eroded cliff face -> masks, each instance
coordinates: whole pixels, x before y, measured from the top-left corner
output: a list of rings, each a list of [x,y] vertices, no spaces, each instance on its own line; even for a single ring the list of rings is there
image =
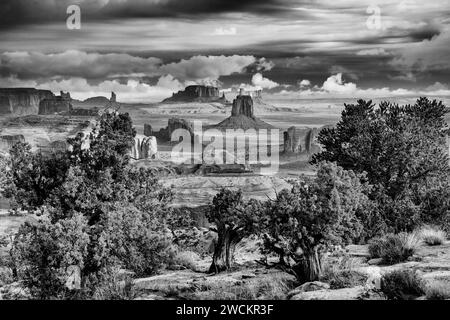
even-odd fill
[[[285,153],[296,153],[300,154],[304,153],[309,155],[314,154],[320,151],[320,147],[317,142],[316,138],[320,130],[319,128],[308,128],[290,127],[284,134],[284,149]]]
[[[60,96],[50,98],[42,100],[39,104],[39,108],[38,115],[49,115],[57,113],[65,112],[69,112],[73,110],[71,102],[72,100],[69,93],[61,92]]]
[[[0,88],[0,115],[29,115],[38,114],[40,102],[46,99],[51,99],[55,97],[51,91],[47,90],[41,90],[30,88]]]
[[[236,98],[233,102],[232,112],[231,114],[232,116],[236,116],[243,115],[250,118],[254,118],[254,110],[252,97],[248,95],[249,96],[243,96],[241,95]]]

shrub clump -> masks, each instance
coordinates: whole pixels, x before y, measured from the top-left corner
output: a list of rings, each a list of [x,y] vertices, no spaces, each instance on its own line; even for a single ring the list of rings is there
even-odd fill
[[[414,270],[397,270],[386,274],[382,276],[381,281],[381,290],[386,296],[390,300],[412,300],[424,295],[425,293],[425,288],[424,281],[417,274]]]
[[[373,239],[369,244],[369,253],[371,258],[381,258],[383,263],[390,265],[406,261],[410,257],[414,254],[420,242],[420,238],[414,233],[409,234],[407,233],[401,233],[399,234],[389,234],[384,237],[380,238]]]
[[[434,246],[443,244],[446,240],[447,236],[446,232],[442,230],[437,227],[432,227],[428,226],[423,228],[419,231],[420,236],[424,243],[430,246]]]
[[[446,284],[438,283],[440,284],[435,284],[431,286],[429,286],[426,290],[426,296],[427,300],[446,300],[450,299],[450,289],[449,285],[444,285]]]

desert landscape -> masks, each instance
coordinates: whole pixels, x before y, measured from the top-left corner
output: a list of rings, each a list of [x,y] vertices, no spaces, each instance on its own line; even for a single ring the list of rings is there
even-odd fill
[[[210,302],[218,301],[227,308],[238,302],[234,315],[269,315],[282,299],[298,310],[304,300],[450,300],[450,119],[449,0],[422,3],[417,0],[356,1],[248,0],[166,0],[18,1],[0,1],[0,272],[0,300],[59,300],[63,301],[112,300],[176,303],[166,306],[165,312],[185,316],[213,317]]]
[[[3,99],[0,137],[4,156],[17,142],[28,143],[33,152],[48,154],[70,150],[68,140],[78,135],[89,136],[97,126],[101,117],[112,112],[129,114],[137,135],[129,153],[131,167],[156,170],[159,184],[172,192],[171,209],[181,211],[194,227],[186,231],[182,225],[169,236],[179,247],[174,264],[149,277],[135,277],[130,270],[118,271],[118,289],[122,298],[153,300],[170,299],[264,299],[319,300],[385,299],[390,298],[380,289],[383,275],[397,272],[416,272],[427,288],[415,297],[433,299],[438,294],[444,295],[450,289],[450,244],[444,231],[425,226],[402,236],[411,253],[396,263],[387,262],[375,255],[371,244],[354,244],[329,251],[324,255],[321,277],[312,282],[300,283],[294,274],[275,268],[269,268],[268,261],[275,261],[275,256],[264,253],[263,236],[251,235],[241,240],[234,250],[232,270],[217,274],[211,273],[210,267],[217,242],[217,231],[208,219],[208,212],[213,198],[224,189],[240,190],[244,201],[276,199],[279,193],[292,187],[293,179],[309,179],[317,173],[317,167],[310,163],[312,156],[323,151],[317,140],[317,135],[323,128],[334,127],[339,121],[345,105],[331,105],[326,101],[308,101],[311,105],[294,107],[278,102],[266,103],[261,93],[237,91],[234,100],[220,95],[217,87],[209,97],[210,87],[193,86],[169,99],[152,105],[137,105],[117,102],[116,93],[111,93],[111,98],[95,97],[82,101],[72,100],[69,92],[58,97],[42,98],[46,94],[37,91],[37,97],[31,89],[0,90]],[[258,174],[258,165],[246,163],[245,158],[232,164],[206,163],[201,155],[197,164],[180,164],[172,159],[171,150],[178,141],[171,138],[173,132],[180,128],[189,130],[193,138],[200,133],[193,131],[192,121],[204,120],[205,130],[213,128],[227,129],[276,128],[280,130],[278,142],[281,149],[276,171],[268,175]],[[12,244],[6,239],[12,239],[23,222],[35,223],[41,219],[36,213],[12,210],[8,199],[1,198],[0,233],[6,241],[2,251],[2,261],[8,261]],[[18,282],[11,282],[14,276],[6,265],[2,267],[2,298],[7,299],[27,299],[30,293]],[[178,237],[187,243],[178,244]],[[201,153],[207,148],[203,144]]]

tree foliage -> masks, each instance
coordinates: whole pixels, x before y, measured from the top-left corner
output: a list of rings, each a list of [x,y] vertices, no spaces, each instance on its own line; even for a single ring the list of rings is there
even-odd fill
[[[48,297],[65,292],[63,280],[67,267],[72,264],[80,267],[84,291],[91,290],[102,281],[102,277],[112,265],[130,269],[138,275],[153,273],[171,259],[171,244],[164,232],[166,220],[171,211],[167,206],[171,199],[171,193],[159,185],[157,178],[152,170],[142,168],[138,169],[130,167],[128,153],[134,141],[135,132],[128,114],[106,113],[101,116],[97,127],[86,137],[79,135],[68,141],[71,147],[67,152],[60,152],[47,155],[32,152],[28,144],[16,144],[11,151],[11,159],[5,192],[13,199],[17,208],[38,212],[41,216],[35,225],[27,224],[22,227],[14,241],[13,252],[19,275],[40,298]],[[77,238],[83,239],[83,245],[78,245]],[[35,247],[32,242],[39,243]],[[85,147],[87,141],[90,147]]]
[[[450,190],[448,149],[446,142],[449,132],[445,119],[448,110],[442,102],[432,101],[426,98],[421,98],[413,105],[401,106],[384,101],[377,107],[370,101],[358,100],[357,104],[346,104],[341,119],[335,128],[324,129],[319,133],[318,140],[325,150],[313,156],[312,162],[328,161],[335,162],[346,170],[352,170],[358,173],[366,172],[369,183],[374,186],[371,196],[377,202],[380,221],[392,231],[411,230],[420,223],[433,221],[437,224],[448,215]]]
[[[210,272],[219,272],[229,270],[232,266],[235,247],[243,238],[255,232],[259,227],[259,218],[258,216],[260,203],[256,200],[244,201],[241,190],[236,190],[222,189],[213,199],[211,207],[208,216],[209,221],[215,225],[218,235],[218,239],[216,245],[212,264],[210,268]]]
[[[321,254],[332,245],[345,244],[359,237],[363,227],[358,217],[368,202],[366,194],[367,185],[360,183],[360,177],[351,171],[346,171],[332,163],[320,163],[316,178],[308,182],[296,182],[292,189],[286,189],[279,193],[275,200],[267,202],[264,216],[265,246],[268,251],[278,254],[281,265],[289,271],[295,274],[301,282],[318,280],[322,270],[321,261]]]

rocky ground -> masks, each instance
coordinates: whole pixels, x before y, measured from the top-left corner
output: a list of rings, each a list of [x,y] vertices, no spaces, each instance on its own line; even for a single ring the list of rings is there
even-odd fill
[[[427,286],[439,285],[450,289],[450,241],[442,245],[434,246],[421,245],[416,254],[406,262],[390,266],[377,265],[378,261],[369,259],[367,246],[355,245],[348,246],[342,253],[328,257],[328,265],[340,265],[341,270],[349,270],[353,273],[358,275],[344,287],[338,288],[330,279],[319,282],[308,283],[298,286],[294,277],[284,272],[274,269],[268,269],[255,262],[260,256],[256,248],[251,249],[249,243],[242,245],[237,254],[236,268],[232,272],[209,276],[206,272],[210,262],[210,258],[194,261],[190,269],[186,269],[175,271],[167,271],[160,275],[136,280],[134,286],[135,299],[256,299],[325,300],[372,300],[386,299],[379,290],[381,276],[385,273],[395,270],[406,269],[416,270],[425,281]]]

